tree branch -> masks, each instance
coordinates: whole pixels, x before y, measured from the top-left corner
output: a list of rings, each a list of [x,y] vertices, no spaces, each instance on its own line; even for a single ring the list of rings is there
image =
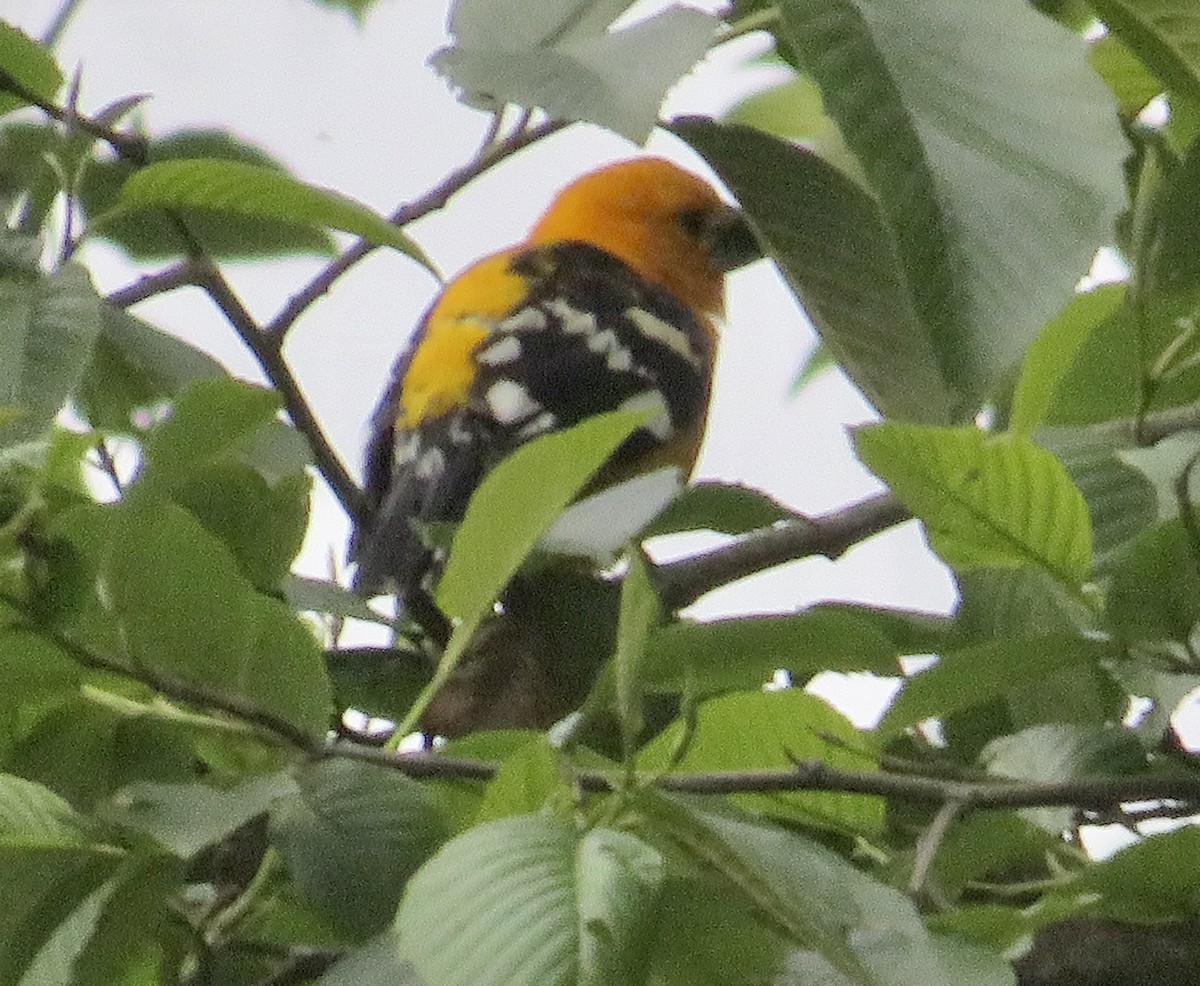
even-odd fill
[[[0,68],[0,89],[37,108],[53,119],[68,126],[73,127],[107,143],[120,158],[140,167],[148,162],[148,145],[146,139],[137,134],[123,133],[76,113],[69,109],[65,109],[43,99],[4,70]]]
[[[504,139],[490,144],[468,163],[452,172],[439,184],[419,198],[400,206],[388,216],[389,223],[400,227],[442,208],[455,193],[497,164],[528,146],[562,129],[567,123],[559,121],[547,121],[538,125],[518,130]],[[291,298],[275,317],[262,330],[279,345],[291,327],[312,304],[331,289],[338,279],[378,247],[360,239],[332,261],[303,288]]]
[[[787,521],[747,534],[730,544],[687,558],[657,566],[654,572],[655,585],[664,606],[670,610],[678,610],[694,602],[705,593],[752,574],[792,560],[817,555],[835,559],[852,546],[911,517],[908,511],[890,494],[881,494],[852,505],[842,510],[805,521]]]
[[[164,294],[181,287],[196,285],[199,269],[204,265],[198,265],[192,258],[187,258],[154,274],[141,276],[138,280],[124,288],[116,290],[107,295],[105,300],[116,308],[125,309],[157,295]]]

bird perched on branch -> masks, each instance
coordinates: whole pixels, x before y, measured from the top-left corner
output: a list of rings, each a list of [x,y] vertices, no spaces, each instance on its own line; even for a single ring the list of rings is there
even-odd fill
[[[666,160],[645,156],[599,168],[564,187],[522,242],[478,261],[451,281],[425,314],[373,416],[365,470],[369,518],[357,529],[351,553],[357,564],[355,589],[365,595],[394,590],[408,613],[436,639],[447,628],[430,595],[442,560],[428,538],[428,525],[461,519],[471,495],[491,468],[525,442],[606,411],[635,408],[653,415],[610,457],[593,488],[672,464],[688,475],[697,457],[710,396],[718,320],[723,314],[725,273],[761,255],[747,221],[703,180]]]

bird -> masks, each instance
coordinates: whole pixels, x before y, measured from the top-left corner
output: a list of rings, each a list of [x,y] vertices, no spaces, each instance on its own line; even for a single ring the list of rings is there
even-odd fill
[[[689,476],[698,455],[711,395],[718,323],[724,318],[725,275],[762,255],[749,221],[707,181],[662,157],[642,156],[602,166],[579,177],[560,190],[523,240],[471,264],[447,284],[422,317],[372,415],[365,459],[366,514],[352,536],[351,558],[357,565],[353,586],[363,596],[395,592],[403,610],[443,645],[449,627],[431,595],[445,557],[429,534],[430,526],[461,520],[471,496],[492,468],[524,443],[609,410],[638,409],[651,416],[613,453],[591,485],[593,490],[670,465]]]

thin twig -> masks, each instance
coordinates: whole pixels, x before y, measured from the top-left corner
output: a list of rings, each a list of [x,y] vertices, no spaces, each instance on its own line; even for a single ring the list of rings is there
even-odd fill
[[[791,560],[816,555],[837,558],[852,546],[911,517],[909,513],[892,495],[884,494],[867,499],[839,511],[804,521],[789,521],[749,533],[731,544],[680,560],[657,566],[654,572],[654,582],[664,606],[671,611],[681,609],[708,592],[744,577]]]
[[[282,397],[285,410],[293,425],[307,440],[316,468],[351,518],[357,522],[366,520],[366,502],[362,492],[336,453],[312,411],[295,377],[277,345],[267,337],[214,263],[208,257],[192,256],[196,267],[196,283],[206,292],[234,329],[255,358],[268,379]]]
[[[420,197],[397,208],[388,218],[393,225],[400,227],[442,208],[453,195],[489,169],[528,146],[556,132],[568,124],[558,121],[548,121],[515,133],[498,142],[463,166],[449,174],[442,182]],[[287,302],[277,315],[265,325],[264,332],[279,344],[283,337],[297,320],[315,301],[328,292],[339,278],[378,247],[360,239],[331,262]]]
[[[125,309],[157,295],[164,294],[182,287],[196,285],[198,266],[190,257],[153,274],[140,276],[137,281],[106,296],[106,301],[115,307]]]
[[[969,805],[963,801],[951,800],[945,802],[939,809],[930,823],[922,833],[917,843],[913,868],[908,885],[908,894],[913,897],[920,895],[923,889],[930,869],[940,847],[951,827]]]
[[[148,162],[148,142],[140,135],[119,132],[86,117],[75,114],[43,99],[6,71],[0,68],[0,90],[6,91],[40,110],[57,121],[71,126],[107,143],[120,158],[140,167]]]

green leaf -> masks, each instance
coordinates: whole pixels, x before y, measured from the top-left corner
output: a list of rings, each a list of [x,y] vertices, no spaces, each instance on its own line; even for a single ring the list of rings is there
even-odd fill
[[[189,229],[211,255],[223,259],[240,259],[297,254],[332,254],[336,244],[327,232],[294,222],[200,209],[182,210]],[[152,163],[177,160],[212,159],[236,161],[285,173],[284,165],[259,148],[220,130],[186,130],[148,141],[146,158]],[[141,211],[107,218],[100,228],[93,228],[92,233],[120,245],[134,260],[159,260],[178,256],[187,250],[177,228],[156,211]],[[80,204],[90,219],[96,219],[117,207],[122,186],[138,169],[132,163],[118,159],[98,159],[88,162],[77,190]]]
[[[1189,314],[1194,325],[1196,314],[1195,295],[1200,286],[1200,265],[1193,237],[1200,215],[1200,141],[1194,140],[1176,166],[1171,169],[1157,195],[1154,207],[1154,244],[1142,275],[1146,279],[1149,289],[1185,298],[1191,301]],[[1197,54],[1200,55],[1200,18],[1197,18]]]
[[[1196,546],[1179,520],[1171,520],[1155,526],[1135,540],[1114,564],[1112,582],[1108,597],[1108,613],[1115,629],[1123,638],[1133,640],[1174,640],[1186,645],[1195,624],[1200,617],[1200,571],[1197,566]]]
[[[630,835],[600,828],[580,837],[573,826],[545,816],[525,815],[496,820],[474,827],[445,845],[411,880],[397,915],[401,957],[411,962],[428,986],[570,986],[580,982],[612,982],[616,986],[640,981],[632,973],[647,957],[642,946],[650,929],[662,870],[656,853]]]
[[[675,121],[671,128],[703,156],[737,198],[824,342],[848,375],[882,413],[895,417],[939,423],[947,422],[958,399],[944,378],[931,337],[918,316],[891,239],[875,201],[860,186],[809,152],[748,127],[718,124],[697,118]]]
[[[269,593],[276,592],[300,549],[308,526],[311,482],[306,472],[297,473],[272,485],[250,466],[239,463],[214,463],[175,491],[174,499],[196,516],[207,530],[224,542],[237,559],[242,573],[258,590]]]
[[[289,605],[296,611],[318,613],[344,617],[391,626],[394,621],[372,609],[368,603],[359,595],[334,582],[298,575],[288,575],[282,581],[280,587]]]
[[[14,234],[0,234],[0,408],[18,411],[16,418],[0,424],[0,448],[38,437],[47,430],[86,369],[100,325],[100,302],[83,267],[68,263],[52,274],[42,274],[30,262],[30,252],[40,248],[34,240]]]
[[[1044,634],[1031,636],[1013,636],[995,643],[978,645],[942,654],[938,664],[907,679],[903,688],[878,727],[878,734],[883,741],[930,718],[943,717],[1044,679],[1052,673],[1071,666],[1093,664],[1110,655],[1110,648],[1093,640],[1061,634]]]
[[[437,602],[442,611],[456,623],[434,678],[410,710],[399,730],[401,736],[412,730],[437,690],[447,681],[485,616],[492,612],[494,602],[548,529],[625,439],[647,420],[644,413],[615,411],[593,417],[569,429],[544,435],[522,446],[492,469],[472,496],[461,525],[457,529],[446,568],[437,590]],[[536,498],[528,496],[530,489],[538,490]]]
[[[790,0],[781,5],[784,26],[778,33],[820,85],[827,107],[868,174],[895,242],[906,285],[937,352],[945,380],[973,406],[985,389],[1007,371],[1043,323],[1061,307],[1098,246],[1106,242],[1125,197],[1120,167],[1127,150],[1107,91],[1086,65],[1079,39],[1017,0],[965,5],[952,0],[887,0],[856,6],[842,0]],[[1004,37],[1006,45],[962,44],[962,38]]]
[[[353,950],[332,967],[316,982],[316,986],[426,986],[409,963],[401,961],[397,956],[398,946],[394,932],[390,931]]]
[[[79,383],[76,399],[84,416],[93,427],[125,433],[143,428],[154,406],[178,395],[188,384],[200,378],[225,376],[226,372],[220,364],[202,351],[150,324],[110,305],[102,305],[100,330],[96,338],[90,362]]]
[[[665,839],[697,863],[722,879],[724,895],[751,905],[761,922],[784,933],[797,946],[817,954],[807,964],[814,976],[794,981],[848,983],[854,986],[922,986],[969,983],[973,986],[1003,986],[1011,983],[1011,970],[1000,957],[934,936],[927,931],[911,902],[897,891],[880,884],[825,847],[799,835],[758,823],[708,804],[698,807],[658,796],[645,795],[640,803],[657,838]]]
[[[652,770],[675,769],[686,772],[743,771],[790,768],[794,761],[820,761],[832,767],[865,772],[877,769],[873,757],[860,751],[865,739],[846,718],[818,698],[793,688],[773,692],[759,691],[738,693],[705,702],[697,709],[695,725],[677,720],[639,752],[638,768]],[[883,829],[884,800],[854,795],[820,792],[789,793],[736,795],[732,800],[747,810],[858,834],[877,834]],[[675,757],[686,737],[687,741],[682,758]]]
[[[744,125],[798,143],[865,187],[870,187],[858,161],[848,148],[837,125],[826,112],[820,91],[812,79],[805,76],[797,76],[777,86],[748,96],[724,115],[725,122]]]
[[[1163,85],[1147,69],[1145,65],[1128,46],[1111,33],[1089,45],[1088,62],[1114,93],[1122,119],[1131,123],[1151,100],[1162,93]]]
[[[31,727],[45,710],[78,688],[80,672],[78,666],[48,640],[34,633],[22,630],[5,628],[0,631],[0,679],[5,683],[0,695],[0,751],[6,751],[9,744]]]
[[[894,423],[859,428],[855,434],[856,447],[865,464],[890,485],[898,497],[926,526],[932,547],[952,567],[1032,565],[1043,568],[1066,586],[1078,586],[1091,575],[1092,537],[1087,505],[1060,462],[1043,449],[1016,435],[989,435],[977,428],[939,429]]]
[[[0,20],[0,71],[37,96],[47,101],[52,101],[63,81],[62,74],[49,50],[9,23]],[[8,91],[0,84],[0,116],[26,104],[26,100]]]
[[[579,922],[579,968],[578,983],[582,986],[634,986],[644,981],[664,875],[663,859],[657,851],[630,833],[597,827],[586,833],[579,842],[576,860],[576,894]]]
[[[553,799],[569,805],[573,795],[556,753],[544,735],[538,735],[503,758],[495,778],[487,785],[482,803],[475,821],[479,822],[537,812]]]
[[[1074,296],[1061,313],[1048,322],[1027,350],[1017,382],[1009,424],[1010,431],[1027,436],[1046,423],[1057,394],[1084,344],[1103,322],[1117,312],[1125,296],[1124,285],[1104,285],[1092,291]]]
[[[437,592],[438,604],[448,616],[466,621],[488,610],[542,535],[623,441],[646,420],[644,413],[612,412],[592,417],[570,429],[545,435],[520,447],[491,471],[474,494],[454,538],[451,554]],[[538,490],[536,497],[528,496],[531,489]]]
[[[642,703],[641,670],[651,629],[660,617],[660,605],[650,580],[648,563],[640,552],[634,551],[629,556],[629,568],[622,582],[616,642],[612,665],[614,677],[616,711],[620,724],[624,757],[628,761],[633,755],[636,742],[645,727]]]
[[[461,0],[453,5],[449,28],[455,43],[434,53],[430,64],[462,91],[466,103],[491,110],[511,102],[529,108],[538,107],[554,118],[591,121],[641,144],[650,136],[666,91],[706,53],[719,23],[711,14],[677,5],[618,29],[608,30],[610,22],[628,6],[628,2],[527,3],[518,8],[498,0]]]
[[[788,670],[795,682],[803,682],[824,670],[871,671],[882,674],[896,674],[899,670],[898,658],[908,650],[897,646],[874,622],[870,616],[848,607],[819,606],[791,616],[756,616],[701,622],[681,621],[656,630],[651,637],[645,669],[647,689],[679,690],[686,682],[695,694],[706,695],[721,691],[761,687],[779,669]]]
[[[303,769],[297,774],[298,792],[291,797],[275,804],[271,812],[272,841],[279,847],[300,890],[328,918],[357,937],[377,933],[390,922],[408,879],[448,834],[445,821],[425,787],[396,772],[346,760],[330,759]]]
[[[798,515],[765,493],[742,485],[710,481],[703,481],[687,487],[642,533],[646,538],[679,531],[710,530],[728,534],[740,534],[789,519],[795,519]]]
[[[1200,99],[1200,12],[1190,0],[1092,0],[1092,6],[1111,31],[1121,38],[1166,87],[1189,99]]]
[[[1155,491],[1151,483],[1133,467],[1117,456],[1103,453],[1077,454],[1063,453],[1060,457],[1088,505],[1092,528],[1097,571],[1107,572],[1111,562],[1121,547],[1161,516],[1157,511]]]
[[[238,571],[233,556],[188,513],[175,505],[148,501],[124,505],[99,573],[133,661],[146,667],[249,700],[313,735],[323,735],[329,721],[331,698],[321,654],[310,632],[279,602],[256,594]]]
[[[225,791],[199,783],[173,784],[142,782],[129,785],[115,792],[101,811],[106,820],[145,832],[178,857],[188,860],[206,847],[217,843],[254,818],[266,812],[274,802],[297,791],[295,782],[287,774],[273,774],[249,779]]]
[[[1190,825],[1144,839],[1118,852],[1111,859],[1088,866],[1070,886],[1071,894],[1100,894],[1099,911],[1116,920],[1140,923],[1193,918],[1200,906],[1200,869],[1194,864],[1200,852],[1200,829]]]
[[[160,161],[136,172],[123,184],[115,210],[95,219],[102,227],[113,219],[138,210],[157,207],[194,208],[233,213],[257,219],[276,220],[342,230],[359,236],[371,243],[391,247],[411,257],[438,277],[436,269],[413,240],[365,205],[335,191],[304,183],[275,169],[238,161],[211,158]]]
[[[144,443],[143,464],[134,487],[140,491],[173,490],[195,479],[213,464],[240,451],[248,438],[273,421],[280,405],[280,398],[276,392],[227,377],[206,378],[193,381],[171,404],[169,416],[154,428]]]
[[[1010,735],[996,738],[981,753],[979,760],[989,773],[1001,777],[1039,783],[1048,783],[1071,780],[1091,774],[1115,775],[1145,766],[1144,755],[1137,741],[1127,733],[1119,732],[1101,724],[1088,725],[1051,722],[1033,726]],[[1052,834],[1059,834],[1070,827],[1076,809],[1068,806],[1021,809],[1021,816]]]
[[[100,885],[121,861],[122,853],[110,847],[91,843],[85,835],[86,823],[66,802],[46,788],[17,776],[0,775],[0,892],[7,903],[0,915],[0,981],[16,984],[61,923]]]

